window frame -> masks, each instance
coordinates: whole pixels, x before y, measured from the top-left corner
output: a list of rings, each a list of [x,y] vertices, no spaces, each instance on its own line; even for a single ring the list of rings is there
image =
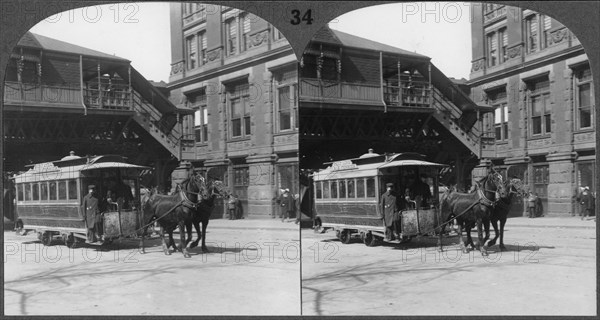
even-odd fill
[[[574,96],[575,100],[576,125],[577,130],[584,130],[593,129],[595,126],[595,105],[594,88],[592,79],[591,70],[589,66],[585,66],[574,70],[575,76],[573,77],[574,81],[574,86],[575,92]],[[589,95],[590,93],[589,102],[590,102],[589,106],[581,106],[581,94],[580,96],[582,86],[589,86]],[[587,109],[589,112],[589,118],[590,126],[582,127],[582,109]],[[579,76],[582,75],[587,71],[589,71],[589,77]]]
[[[250,111],[249,88],[249,83],[245,82],[227,86],[227,101],[229,130],[229,137],[232,139],[247,139],[252,136],[251,119],[252,115]],[[242,112],[240,116],[234,118],[233,103],[238,101],[241,103]],[[239,120],[240,124],[240,135],[234,135],[234,122]]]
[[[527,89],[527,103],[529,119],[529,137],[543,137],[550,136],[552,133],[551,87],[551,85],[548,76],[543,76],[526,81]],[[546,101],[548,102],[542,105],[542,111],[540,115],[534,115],[534,101],[537,101],[539,98],[542,102]],[[534,123],[536,118],[539,118],[540,124],[540,133],[534,133],[535,128]],[[541,89],[537,88],[537,85],[546,81],[548,82],[548,86]],[[535,85],[535,89],[531,88]]]

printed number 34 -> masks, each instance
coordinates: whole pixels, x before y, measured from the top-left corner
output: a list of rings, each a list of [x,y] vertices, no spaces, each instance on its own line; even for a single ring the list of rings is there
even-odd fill
[[[300,18],[301,13],[300,10],[295,9],[291,11],[293,18],[290,22],[293,25],[298,25],[303,21],[305,21],[307,25],[310,25],[314,19],[311,16],[312,13],[310,8],[302,16],[302,18]]]

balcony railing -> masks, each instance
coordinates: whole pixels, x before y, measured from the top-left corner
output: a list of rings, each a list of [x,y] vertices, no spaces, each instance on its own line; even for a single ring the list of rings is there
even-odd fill
[[[90,108],[113,109],[114,110],[131,110],[132,106],[131,99],[131,94],[127,89],[121,90],[108,90],[88,89],[84,89],[84,100],[87,107]]]
[[[339,82],[329,80],[307,79],[301,79],[300,84],[300,95],[307,98],[348,100],[362,102],[382,102],[382,93],[380,84]],[[430,107],[430,90],[427,83],[416,83],[412,82],[410,86],[406,83],[402,83],[402,87],[396,86],[383,86],[383,99],[388,106],[419,107]]]
[[[66,86],[54,85],[24,83],[5,81],[5,85],[4,100],[8,103],[39,103],[63,105],[71,105],[82,106],[82,93],[81,88],[77,85]],[[117,87],[105,90],[91,89],[83,89],[83,101],[88,108],[108,109],[119,110],[130,110],[131,106],[130,93],[128,88],[124,87]]]
[[[66,86],[24,83],[5,81],[4,100],[8,102],[24,103],[29,102],[39,102],[57,104],[72,104],[81,106],[81,92],[79,86]]]
[[[430,91],[428,84],[424,83],[422,84],[413,84],[401,87],[397,86],[384,86],[384,100],[388,106],[399,106],[422,107],[429,107],[431,102]]]

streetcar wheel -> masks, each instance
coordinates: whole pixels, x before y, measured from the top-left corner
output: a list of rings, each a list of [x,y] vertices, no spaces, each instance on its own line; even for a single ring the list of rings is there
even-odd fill
[[[351,239],[351,234],[349,230],[344,230],[340,232],[340,241],[345,244],[349,244]]]
[[[41,237],[41,242],[46,246],[50,246],[52,242],[52,233],[50,232],[44,232]]]
[[[400,243],[407,243],[411,242],[412,238],[413,237],[407,236],[402,236],[402,240],[401,238]]]
[[[367,232],[364,237],[363,240],[366,246],[371,247],[375,246],[378,244],[378,240],[371,232]]]
[[[76,240],[73,234],[71,233],[67,235],[65,235],[63,236],[65,244],[68,248],[75,248],[76,244]]]
[[[324,230],[321,224],[320,220],[315,220],[313,229],[314,231],[314,233],[323,233],[324,231]]]

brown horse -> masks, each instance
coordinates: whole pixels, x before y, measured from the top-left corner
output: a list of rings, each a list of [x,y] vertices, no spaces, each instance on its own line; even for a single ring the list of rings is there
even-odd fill
[[[500,196],[495,207],[492,212],[490,219],[495,233],[495,237],[489,241],[487,246],[488,248],[495,245],[497,239],[500,238],[499,245],[500,250],[506,250],[503,240],[504,232],[504,228],[511,206],[511,204],[515,196],[524,196],[525,194],[523,188],[521,179],[512,178],[514,179],[508,179],[505,183],[505,188],[506,192],[504,196]],[[498,222],[500,222],[500,228],[498,228]],[[489,229],[488,225],[487,229]]]
[[[163,251],[166,255],[170,255],[169,248],[172,245],[176,251],[177,249],[172,236],[173,231],[178,227],[180,231],[180,249],[186,258],[191,257],[186,247],[191,240],[191,236],[186,239],[185,228],[191,229],[193,218],[197,209],[197,205],[204,199],[208,198],[207,191],[204,178],[199,175],[193,175],[181,183],[180,191],[173,195],[168,195],[152,194],[143,200],[143,219],[144,225],[149,225],[154,219],[158,222],[161,228],[161,235]],[[169,245],[165,242],[164,232],[167,232],[169,236]]]
[[[206,231],[210,217],[215,205],[215,200],[219,197],[227,197],[229,194],[223,185],[222,181],[210,179],[207,185],[208,193],[208,198],[202,200],[198,203],[196,212],[193,217],[192,222],[196,231],[198,238],[189,245],[192,248],[196,247],[201,239],[202,241],[201,248],[204,253],[208,253],[209,251],[205,244],[206,240]],[[188,236],[191,240],[192,234],[191,226],[188,230]],[[200,223],[202,223],[202,228],[200,231]]]
[[[445,221],[442,225],[438,240],[439,250],[442,251],[442,237],[445,226],[453,216],[457,222],[461,248],[466,254],[468,245],[474,246],[470,233],[472,227],[476,223],[478,231],[478,243],[476,248],[481,251],[482,255],[487,255],[487,246],[485,242],[489,239],[489,222],[496,200],[496,194],[504,196],[504,186],[502,176],[492,169],[489,174],[481,179],[478,183],[477,191],[473,193],[464,193],[448,191],[444,194],[440,204],[443,219],[440,221]],[[467,236],[467,242],[463,241],[462,232],[464,226]],[[482,227],[486,228],[486,235],[484,240],[482,233]]]

